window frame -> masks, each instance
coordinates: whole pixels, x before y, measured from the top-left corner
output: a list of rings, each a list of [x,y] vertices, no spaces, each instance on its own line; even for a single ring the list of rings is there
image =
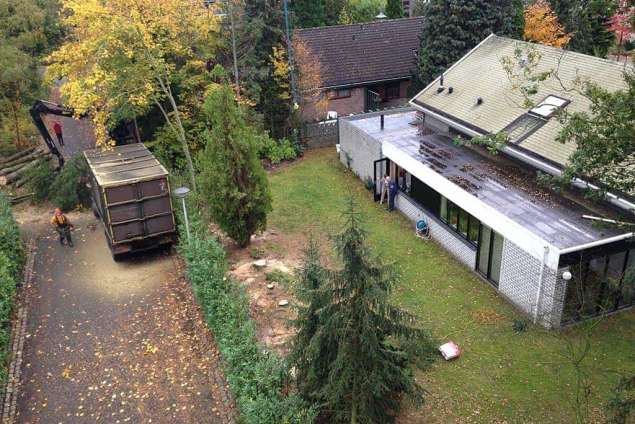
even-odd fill
[[[340,88],[338,89],[333,89],[329,90],[328,100],[335,100],[349,98],[352,96],[352,89],[350,88]],[[343,95],[340,93],[344,91],[348,93]]]

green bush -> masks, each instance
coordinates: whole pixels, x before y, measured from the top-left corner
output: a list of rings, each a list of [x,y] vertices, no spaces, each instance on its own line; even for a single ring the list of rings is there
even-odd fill
[[[189,242],[183,242],[180,246],[180,252],[185,260],[187,277],[192,285],[197,301],[201,307],[208,325],[214,335],[224,361],[225,375],[238,406],[242,422],[250,424],[271,423],[281,423],[296,424],[313,422],[315,412],[295,394],[285,394],[290,384],[287,368],[282,360],[274,354],[267,352],[257,343],[255,324],[249,317],[249,305],[247,296],[239,286],[226,277],[227,267],[225,251],[218,241],[207,234],[198,215],[194,214],[191,218],[191,238]]]
[[[79,154],[68,161],[66,163],[51,185],[51,194],[50,199],[53,204],[65,211],[70,210],[78,206],[90,206],[90,192],[86,185],[88,180],[89,170],[88,166],[84,157]]]
[[[277,164],[285,160],[290,160],[294,159],[298,156],[298,152],[292,142],[285,138],[278,140],[268,137],[263,137],[263,144],[261,150],[261,157],[268,160],[273,164]]]
[[[8,261],[6,265],[12,278],[18,280],[24,260],[24,250],[18,226],[14,218],[11,210],[10,203],[6,197],[0,193],[0,256],[5,257]]]
[[[27,184],[28,189],[34,193],[34,200],[41,201],[48,199],[52,185],[52,182],[56,175],[54,169],[48,160],[41,160],[37,165],[28,171],[26,177],[28,180]]]
[[[18,226],[11,212],[9,201],[4,195],[0,194],[0,361],[3,363],[0,367],[0,387],[4,388],[7,376],[6,356],[8,351],[10,336],[10,323],[11,313],[14,303],[16,288],[16,284],[19,280],[24,260],[24,248],[21,240]]]

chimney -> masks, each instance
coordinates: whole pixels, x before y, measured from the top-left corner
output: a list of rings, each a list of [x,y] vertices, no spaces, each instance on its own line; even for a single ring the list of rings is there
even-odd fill
[[[439,94],[443,92],[445,88],[444,85],[444,78],[443,73],[440,77],[439,82],[439,86],[437,89],[437,93],[439,93]]]
[[[383,132],[385,124],[385,119],[384,114],[381,114],[380,117],[380,128]]]

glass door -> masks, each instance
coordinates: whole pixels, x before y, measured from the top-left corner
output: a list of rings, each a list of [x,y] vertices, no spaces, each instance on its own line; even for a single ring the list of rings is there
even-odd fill
[[[374,200],[379,201],[381,196],[381,192],[383,188],[383,179],[384,175],[388,173],[388,165],[389,158],[384,158],[374,161]]]
[[[489,280],[494,286],[498,288],[502,258],[502,254],[504,238],[486,225],[480,224],[477,260],[476,267],[477,271]]]

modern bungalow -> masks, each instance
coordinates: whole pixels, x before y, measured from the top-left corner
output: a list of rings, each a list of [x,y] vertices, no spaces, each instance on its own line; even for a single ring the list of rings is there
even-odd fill
[[[317,108],[316,101],[311,101],[301,107],[303,121],[317,121],[325,119],[328,112],[334,111],[340,116],[407,104],[410,81],[416,66],[416,53],[419,47],[423,19],[418,17],[378,21],[365,23],[294,30],[294,43],[302,43],[310,55],[319,65],[321,77],[319,89],[325,98],[327,104]]]
[[[624,65],[616,62],[491,35],[410,100],[411,108],[339,118],[340,159],[362,179],[375,181],[375,196],[379,197],[380,178],[386,172],[396,180],[400,189],[395,207],[412,220],[427,220],[432,237],[532,319],[547,327],[558,327],[592,315],[610,313],[634,306],[632,289],[624,284],[624,272],[635,263],[635,244],[631,227],[599,226],[582,215],[605,217],[620,215],[634,221],[635,205],[628,196],[609,193],[605,204],[592,203],[573,191],[559,195],[536,184],[536,171],[559,176],[576,146],[555,141],[562,124],[553,116],[560,107],[575,111],[587,110],[590,102],[577,92],[566,88],[582,78],[594,81],[611,90],[623,88]],[[558,78],[540,82],[537,95],[538,102],[533,108],[525,109],[500,62],[503,57],[514,57],[516,51],[530,46],[541,54],[537,72],[557,68]],[[492,155],[483,148],[455,143],[457,137],[470,138],[503,131],[508,134],[508,141],[499,155]],[[577,185],[594,186],[580,180]]]

